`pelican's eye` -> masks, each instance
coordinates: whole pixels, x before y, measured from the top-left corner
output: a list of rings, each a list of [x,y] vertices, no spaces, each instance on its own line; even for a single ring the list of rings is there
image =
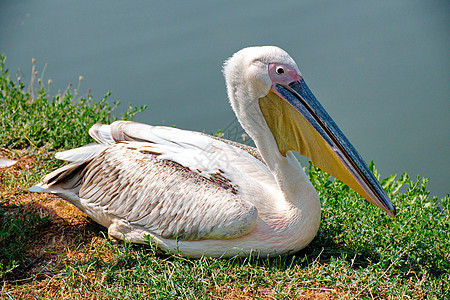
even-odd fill
[[[276,73],[279,75],[281,75],[285,73],[284,69],[282,67],[278,67],[277,69],[276,67]]]

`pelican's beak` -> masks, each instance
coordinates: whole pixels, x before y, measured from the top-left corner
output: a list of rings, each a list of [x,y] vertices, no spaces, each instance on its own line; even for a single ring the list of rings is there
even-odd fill
[[[287,85],[274,84],[267,95],[259,99],[259,105],[268,125],[274,136],[281,154],[285,156],[287,151],[294,150],[310,158],[313,164],[346,184],[370,202],[384,210],[391,216],[395,216],[395,208],[380,184],[361,157],[328,114],[314,96],[302,78]]]

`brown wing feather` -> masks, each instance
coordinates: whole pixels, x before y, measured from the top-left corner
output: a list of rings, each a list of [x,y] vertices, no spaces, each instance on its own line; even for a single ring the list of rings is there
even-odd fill
[[[239,187],[234,185],[220,173],[205,177],[175,162],[158,158],[158,154],[143,146],[138,148],[132,147],[126,142],[121,142],[110,146],[104,151],[88,162],[71,168],[70,176],[81,179],[81,188],[79,192],[79,197],[87,201],[89,205],[102,207],[105,213],[127,221],[131,225],[143,227],[152,232],[165,238],[172,239],[178,238],[185,240],[236,238],[251,231],[256,223],[257,211],[253,205],[239,197]],[[50,185],[59,183],[57,173],[47,181]]]

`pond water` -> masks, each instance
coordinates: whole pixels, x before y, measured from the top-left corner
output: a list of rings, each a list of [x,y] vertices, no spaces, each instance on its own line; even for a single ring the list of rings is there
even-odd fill
[[[7,56],[7,66],[12,74],[17,73],[29,83],[32,58],[36,58],[39,70],[48,62],[45,77],[53,80],[50,93],[65,89],[70,81],[76,88],[79,76],[84,78],[80,88],[81,95],[90,88],[97,100],[108,91],[112,92],[111,101],[120,98],[122,111],[128,102],[134,106],[147,105],[148,109],[136,117],[136,121],[152,124],[175,125],[180,128],[202,131],[209,133],[225,128],[235,119],[227,100],[221,67],[224,60],[237,50],[250,45],[277,45],[288,51],[298,64],[311,89],[366,161],[373,160],[382,176],[407,172],[412,176],[420,175],[430,178],[429,188],[433,195],[442,196],[449,192],[449,85],[450,71],[449,6],[447,1],[319,1],[315,0],[295,1],[150,1],[19,1],[0,1],[0,52]]]

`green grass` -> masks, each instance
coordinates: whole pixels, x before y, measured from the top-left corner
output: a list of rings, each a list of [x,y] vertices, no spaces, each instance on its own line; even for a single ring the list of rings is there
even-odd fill
[[[27,244],[36,239],[39,231],[44,231],[49,221],[31,212],[16,208],[12,214],[10,202],[27,195],[22,191],[40,180],[44,174],[61,164],[52,157],[56,151],[93,142],[87,135],[88,128],[95,123],[111,123],[113,108],[107,102],[106,97],[95,103],[91,96],[77,100],[69,92],[52,98],[42,89],[34,95],[24,85],[15,83],[7,75],[2,57],[0,87],[0,147],[6,148],[17,156],[21,156],[17,149],[24,149],[25,153],[36,157],[36,165],[14,177],[0,170],[1,180],[5,190],[0,206],[0,271],[0,276],[9,286],[0,293],[6,298],[35,297],[39,299],[71,297],[76,299],[93,298],[161,299],[260,298],[289,299],[302,296],[306,298],[330,296],[361,299],[444,299],[450,297],[450,211],[449,197],[431,199],[426,189],[427,179],[410,177],[406,174],[396,177],[390,176],[380,181],[397,207],[397,216],[392,218],[360,197],[341,182],[332,180],[327,174],[309,165],[307,172],[321,199],[322,205],[322,218],[321,227],[316,237],[308,247],[297,253],[269,259],[255,255],[244,258],[219,259],[211,258],[191,259],[160,252],[152,246],[111,243],[105,236],[106,230],[89,221],[82,229],[85,234],[78,240],[77,255],[48,252],[47,259],[58,261],[44,277],[42,272],[16,273],[34,259],[25,255]],[[122,117],[131,118],[140,110],[131,109]],[[11,252],[11,245],[17,245]]]

